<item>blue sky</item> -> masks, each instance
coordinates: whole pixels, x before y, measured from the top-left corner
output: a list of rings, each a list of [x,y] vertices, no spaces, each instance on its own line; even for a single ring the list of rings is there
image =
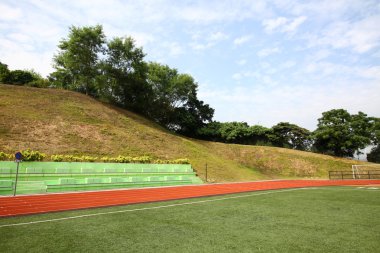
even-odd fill
[[[147,61],[156,61],[192,75],[199,84],[198,96],[216,110],[214,119],[220,121],[243,121],[270,127],[282,121],[291,122],[314,131],[321,112],[341,107],[352,113],[362,111],[371,116],[380,117],[380,1],[372,0],[297,1],[289,0],[278,1],[242,0],[219,1],[209,0],[199,1],[159,0],[155,1],[89,0],[42,1],[38,0],[12,1],[0,0],[0,61],[7,64],[10,69],[33,69],[45,76],[52,71],[52,57],[57,51],[58,42],[67,36],[69,25],[84,26],[102,24],[107,38],[131,36],[136,40],[137,45],[143,47]]]

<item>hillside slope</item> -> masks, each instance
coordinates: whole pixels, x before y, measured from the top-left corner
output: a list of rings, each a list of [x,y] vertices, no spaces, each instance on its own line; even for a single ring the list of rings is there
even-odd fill
[[[28,148],[41,151],[48,154],[69,154],[103,156],[129,155],[134,156],[148,155],[155,158],[166,159],[189,158],[192,164],[202,179],[205,179],[205,165],[208,164],[208,180],[214,182],[237,181],[245,181],[261,179],[303,177],[328,177],[327,170],[333,170],[350,169],[351,164],[359,162],[351,160],[336,158],[323,155],[278,148],[268,147],[236,145],[208,142],[187,138],[173,134],[154,123],[136,114],[103,103],[82,94],[64,90],[50,89],[43,89],[5,85],[0,85],[0,151],[11,152]]]

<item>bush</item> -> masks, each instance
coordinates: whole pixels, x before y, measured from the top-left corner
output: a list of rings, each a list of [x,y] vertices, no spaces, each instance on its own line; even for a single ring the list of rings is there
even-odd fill
[[[169,160],[165,160],[157,159],[159,160],[155,160],[154,163],[159,164],[190,164],[190,161],[187,159],[183,159]]]
[[[64,156],[62,155],[52,155],[51,158],[52,161],[57,162],[62,162],[64,160]]]
[[[13,159],[14,155],[5,153],[4,152],[0,152],[0,161],[4,161],[11,160]]]
[[[100,158],[91,156],[87,156],[81,155],[83,156],[65,155],[51,155],[50,160],[54,162],[94,162],[99,161],[107,163],[140,163],[147,164],[145,163],[168,164],[190,164],[190,161],[187,159],[163,160],[159,159],[155,160],[148,156],[133,157],[129,156],[124,156],[120,155],[116,157],[112,157],[104,156]],[[23,156],[23,161],[42,161],[46,156],[46,154],[28,149],[21,152]],[[14,155],[5,153],[0,151],[0,161],[10,160],[14,160]]]
[[[35,151],[28,149],[27,150],[21,151],[22,156],[23,156],[22,160],[25,161],[42,161],[46,156],[47,155],[38,151]]]

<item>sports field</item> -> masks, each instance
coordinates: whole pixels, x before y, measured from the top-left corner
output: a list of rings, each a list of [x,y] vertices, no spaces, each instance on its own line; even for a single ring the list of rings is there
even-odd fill
[[[367,186],[355,187],[345,186],[343,187],[327,187],[287,189],[234,194],[212,197],[161,202],[75,211],[71,211],[0,219],[0,252],[380,252],[380,188]]]

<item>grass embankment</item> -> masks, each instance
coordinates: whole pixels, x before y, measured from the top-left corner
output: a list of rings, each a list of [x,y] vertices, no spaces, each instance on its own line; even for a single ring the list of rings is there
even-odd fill
[[[254,146],[232,145],[195,140],[173,134],[154,123],[134,113],[111,106],[79,93],[64,90],[50,89],[42,89],[5,85],[0,85],[0,151],[11,152],[28,148],[50,154],[90,155],[97,156],[140,156],[147,155],[157,159],[169,159],[188,158],[202,179],[205,178],[204,164],[208,163],[209,181],[213,182],[234,181],[245,181],[261,179],[299,177],[328,177],[327,171],[347,169],[356,161],[310,153],[278,148]]]
[[[0,219],[0,225],[49,220],[84,215],[76,218],[9,227],[0,227],[0,245],[3,252],[160,252],[332,252],[378,252],[380,245],[378,236],[380,232],[380,207],[379,203],[380,191],[373,189],[361,189],[350,187],[328,187],[315,189],[295,189],[291,191],[277,191],[257,192],[207,198],[115,207]],[[96,216],[85,216],[98,213],[109,213]],[[190,202],[200,202],[195,204],[175,205]],[[229,198],[238,196],[241,198]]]

